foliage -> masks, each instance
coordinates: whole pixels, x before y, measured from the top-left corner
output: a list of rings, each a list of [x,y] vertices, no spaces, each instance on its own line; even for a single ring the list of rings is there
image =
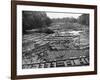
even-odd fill
[[[89,14],[81,14],[83,15],[79,16],[78,21],[79,23],[85,25],[89,26]]]
[[[46,27],[50,25],[51,21],[47,16],[45,12],[41,11],[23,11],[22,14],[23,28],[23,33],[26,33],[26,30],[29,30],[37,28],[41,28]]]

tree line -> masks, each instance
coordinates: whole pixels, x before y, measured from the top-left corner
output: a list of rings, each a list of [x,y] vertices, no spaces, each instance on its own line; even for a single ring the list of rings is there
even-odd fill
[[[89,14],[83,14],[76,19],[76,18],[71,17],[59,18],[51,19],[47,16],[46,12],[42,11],[22,11],[22,20],[23,34],[26,33],[26,30],[37,29],[41,30],[41,31],[45,28],[46,28],[53,22],[62,22],[66,23],[67,22],[74,23],[78,23],[84,25],[89,26]],[[47,32],[54,32],[52,31],[51,31],[47,29]],[[45,29],[44,31],[46,31]]]
[[[53,18],[52,21],[56,23],[56,22],[59,23],[57,22],[62,22],[67,23],[65,22],[75,23],[79,23],[80,24],[89,26],[89,14],[83,14],[77,18],[71,17],[59,18]]]

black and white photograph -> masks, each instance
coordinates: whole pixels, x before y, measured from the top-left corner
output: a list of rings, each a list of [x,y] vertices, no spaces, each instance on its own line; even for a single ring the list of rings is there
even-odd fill
[[[70,67],[85,66],[89,66],[90,61],[89,60],[89,27],[90,29],[89,22],[89,14],[81,13],[62,12],[58,12],[34,11],[22,11],[22,69],[39,68],[46,68],[65,67]]]

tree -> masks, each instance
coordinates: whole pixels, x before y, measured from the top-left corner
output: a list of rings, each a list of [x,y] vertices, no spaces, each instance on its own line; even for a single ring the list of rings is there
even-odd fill
[[[79,16],[78,21],[79,23],[85,25],[89,26],[89,14],[81,14],[83,15]]]
[[[22,14],[22,20],[23,26],[22,24],[23,28],[23,33],[26,33],[26,29],[27,30],[38,28],[39,30],[39,28],[43,28],[49,26],[51,22],[52,21],[48,18],[50,17],[47,17],[46,13],[42,11],[23,11]]]

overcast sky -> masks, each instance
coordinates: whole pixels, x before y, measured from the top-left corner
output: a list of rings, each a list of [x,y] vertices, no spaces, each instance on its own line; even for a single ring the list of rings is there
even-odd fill
[[[52,13],[48,12],[47,11],[47,16],[51,18],[58,18],[71,17],[77,18],[81,15],[83,14],[70,13],[58,13],[50,12]]]

